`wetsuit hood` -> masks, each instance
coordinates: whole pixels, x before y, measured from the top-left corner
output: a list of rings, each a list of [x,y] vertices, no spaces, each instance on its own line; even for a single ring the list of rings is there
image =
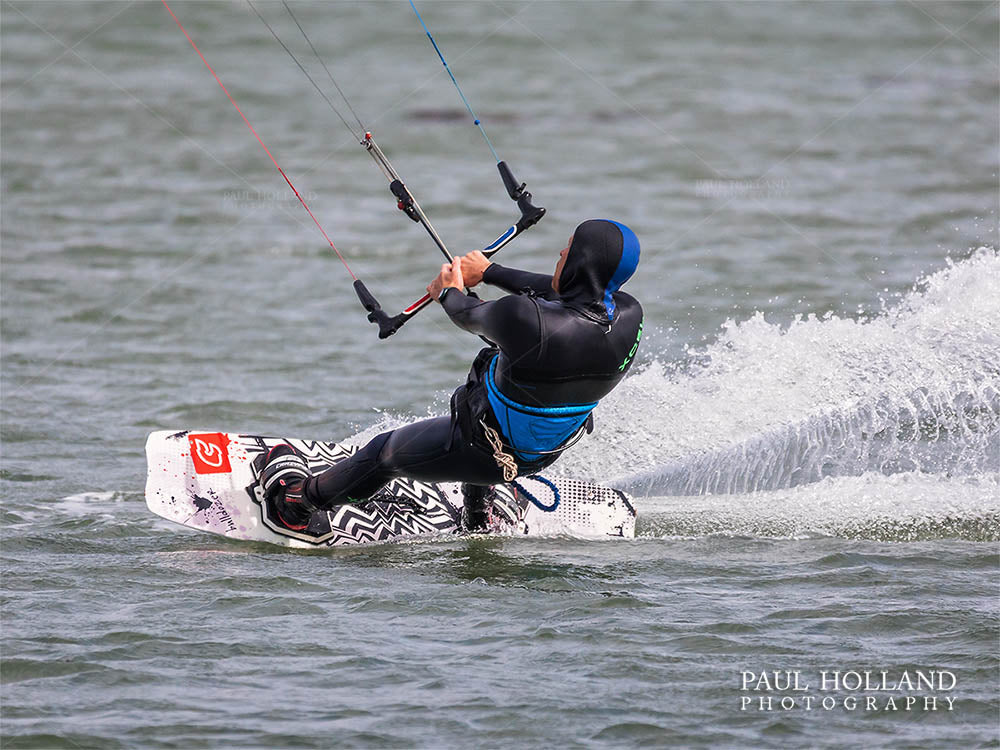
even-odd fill
[[[559,278],[559,294],[563,301],[594,319],[606,323],[614,321],[615,305],[613,295],[635,272],[639,258],[639,243],[635,234],[625,225],[611,220],[593,219],[584,222],[577,227]]]

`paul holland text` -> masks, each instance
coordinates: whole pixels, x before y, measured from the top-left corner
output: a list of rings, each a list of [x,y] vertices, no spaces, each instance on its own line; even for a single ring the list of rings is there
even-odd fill
[[[759,671],[741,670],[741,684],[740,711],[773,711],[814,710],[829,711],[839,707],[848,711],[878,712],[955,710],[955,699],[953,692],[957,684],[957,677],[948,670],[906,670],[899,672],[884,670],[839,670],[829,669],[810,676],[799,670],[767,670]]]

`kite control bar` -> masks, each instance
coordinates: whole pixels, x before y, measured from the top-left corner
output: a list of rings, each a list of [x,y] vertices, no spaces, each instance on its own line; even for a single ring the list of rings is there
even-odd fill
[[[532,194],[526,190],[526,183],[518,183],[508,165],[501,160],[497,166],[506,189],[511,199],[516,201],[521,214],[517,222],[508,228],[491,243],[481,250],[486,257],[491,257],[524,231],[537,223],[546,214],[546,209],[532,204]],[[432,299],[429,295],[425,295],[394,316],[389,316],[382,308],[379,302],[360,279],[355,279],[354,288],[363,306],[368,312],[368,320],[379,326],[379,338],[384,339],[392,335],[414,315],[429,305]],[[399,200],[399,206],[412,220],[422,223],[448,259],[452,257],[402,182],[393,174],[394,179],[390,184],[390,190]],[[385,157],[377,151],[376,162]],[[366,139],[374,146],[369,134]]]

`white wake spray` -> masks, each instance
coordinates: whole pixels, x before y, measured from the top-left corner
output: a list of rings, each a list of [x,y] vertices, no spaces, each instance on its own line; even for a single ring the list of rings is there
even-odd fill
[[[921,281],[897,304],[871,319],[853,320],[832,316],[799,318],[786,328],[768,323],[760,313],[742,322],[727,321],[718,340],[704,349],[690,352],[692,363],[681,369],[655,362],[628,379],[597,408],[597,433],[568,453],[557,466],[560,474],[585,476],[624,487],[639,495],[731,494],[794,487],[830,477],[913,472],[967,476],[1000,471],[1000,257],[995,250],[983,248]]]

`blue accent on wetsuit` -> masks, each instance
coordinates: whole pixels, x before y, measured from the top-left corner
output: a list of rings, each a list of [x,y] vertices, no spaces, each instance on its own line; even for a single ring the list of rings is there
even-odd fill
[[[542,456],[558,448],[573,436],[584,424],[597,403],[556,406],[528,406],[512,400],[501,393],[495,381],[495,372],[499,355],[490,362],[485,379],[488,399],[494,415],[509,446],[514,450],[516,457],[528,462],[537,460]]]
[[[637,238],[630,228],[618,222],[611,220],[605,220],[618,227],[621,232],[623,245],[621,252],[621,258],[616,269],[604,290],[603,299],[607,312],[608,321],[613,320],[615,305],[613,295],[633,274],[638,266],[640,246]]]

